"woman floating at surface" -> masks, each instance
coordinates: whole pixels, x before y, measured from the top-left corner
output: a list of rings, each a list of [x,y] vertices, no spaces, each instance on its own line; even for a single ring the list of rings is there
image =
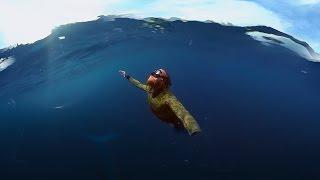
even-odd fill
[[[139,88],[147,92],[148,98],[148,103],[150,106],[153,113],[160,119],[165,122],[172,124],[177,129],[185,128],[191,136],[200,133],[201,130],[198,124],[194,118],[185,108],[173,94],[169,89],[171,85],[170,77],[167,72],[163,69],[159,69],[153,72],[152,72],[147,81],[146,85],[133,78],[124,71],[120,70],[119,73],[133,84]]]

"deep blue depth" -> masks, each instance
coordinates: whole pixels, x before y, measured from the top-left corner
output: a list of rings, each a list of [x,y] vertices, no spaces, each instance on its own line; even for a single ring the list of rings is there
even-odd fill
[[[311,62],[280,46],[265,46],[245,34],[245,28],[219,25],[214,23],[167,21],[158,20],[154,23],[134,19],[120,18],[113,21],[105,21],[101,18],[94,21],[64,25],[54,30],[50,36],[33,44],[23,45],[1,53],[0,58],[12,56],[16,59],[15,63],[0,73],[0,179],[60,180],[143,179],[257,179],[261,180],[278,179],[319,179],[320,157],[320,116],[319,112],[320,102],[319,90],[320,64]],[[151,112],[146,102],[146,95],[117,74],[119,69],[125,70],[132,76],[144,82],[150,73],[160,67],[167,69],[171,76],[173,85],[171,89],[198,121],[203,130],[201,136],[191,137],[186,133],[179,132],[158,120]],[[256,27],[269,31],[274,31],[266,27]],[[165,29],[158,29],[155,25],[159,25]],[[65,36],[65,40],[59,40],[60,36]]]

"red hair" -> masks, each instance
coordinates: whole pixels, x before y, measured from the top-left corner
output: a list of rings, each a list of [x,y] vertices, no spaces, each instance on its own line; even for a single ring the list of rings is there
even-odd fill
[[[165,90],[169,88],[171,85],[171,80],[169,75],[165,70],[161,69],[160,70],[164,73],[160,75],[162,76],[156,77],[156,81],[148,81],[147,84],[148,85],[152,88],[152,97],[155,97]]]

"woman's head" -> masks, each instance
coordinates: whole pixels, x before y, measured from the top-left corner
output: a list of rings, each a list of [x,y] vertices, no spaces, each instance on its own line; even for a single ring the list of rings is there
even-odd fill
[[[154,90],[156,93],[156,95],[161,92],[165,89],[169,88],[170,85],[171,87],[171,80],[169,74],[163,69],[159,69],[154,71],[150,74],[150,75],[147,81],[147,85],[151,86]]]

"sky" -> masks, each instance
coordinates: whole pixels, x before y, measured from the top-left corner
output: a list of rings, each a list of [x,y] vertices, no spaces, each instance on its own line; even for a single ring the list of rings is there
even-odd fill
[[[43,38],[50,34],[51,30],[60,25],[69,23],[96,19],[100,15],[109,15],[130,14],[136,17],[161,17],[165,18],[176,17],[189,20],[200,20],[198,21],[212,20],[219,23],[230,23],[241,26],[264,25],[269,26],[291,35],[310,44],[317,52],[320,52],[320,19],[320,0],[0,0],[0,48],[23,43],[30,43]]]

